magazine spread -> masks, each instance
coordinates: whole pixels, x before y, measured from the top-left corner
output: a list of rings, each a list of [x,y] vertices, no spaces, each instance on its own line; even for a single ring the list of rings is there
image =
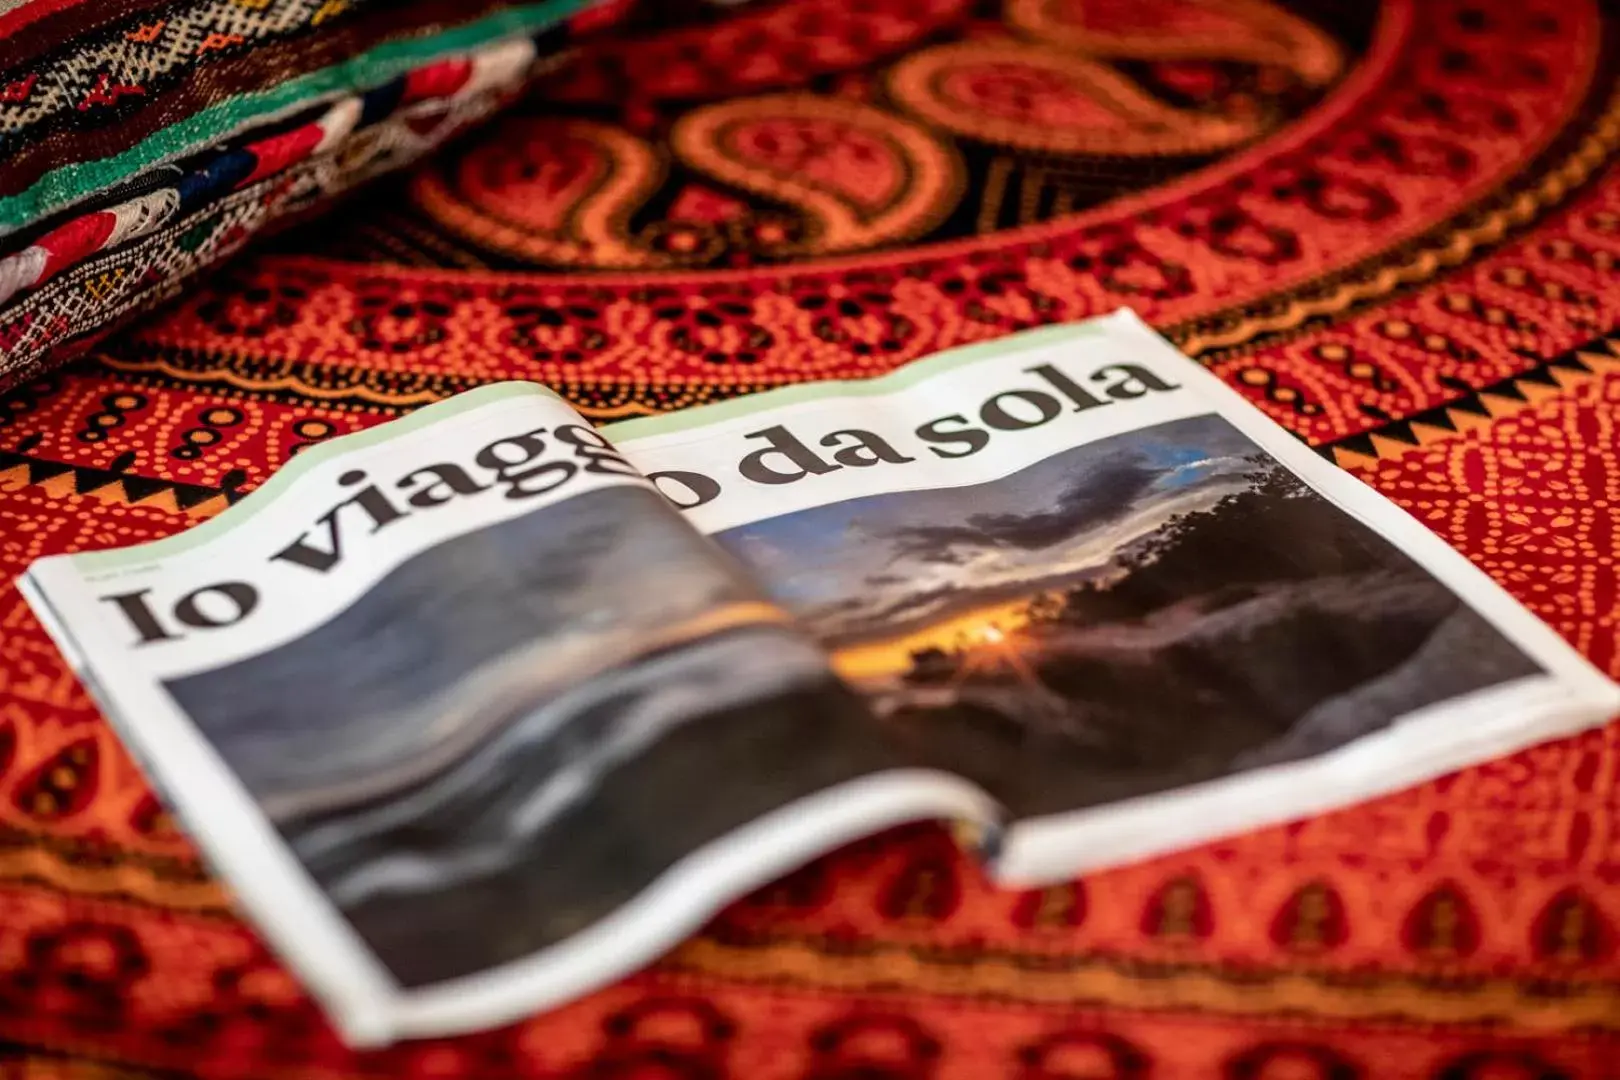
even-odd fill
[[[946,352],[869,382],[810,384],[595,430],[554,393],[531,383],[490,385],[301,454],[256,492],[208,522],[155,544],[39,560],[21,583],[41,619],[238,901],[357,1046],[491,1026],[571,999],[646,964],[738,897],[837,846],[904,821],[949,821],[998,882],[1027,886],[1356,801],[1610,719],[1620,708],[1618,688],[1431,531],[1311,451],[1127,312]]]

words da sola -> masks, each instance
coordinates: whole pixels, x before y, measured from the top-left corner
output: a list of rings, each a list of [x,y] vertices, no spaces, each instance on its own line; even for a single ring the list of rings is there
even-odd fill
[[[937,417],[916,427],[909,435],[923,445],[897,449],[897,441],[865,429],[845,428],[817,435],[804,435],[779,424],[743,435],[753,448],[737,464],[737,473],[752,483],[779,486],[850,468],[909,464],[919,459],[913,454],[926,452],[942,459],[965,458],[986,449],[995,434],[1040,428],[1066,414],[1085,412],[1180,387],[1147,368],[1131,364],[1112,364],[1093,371],[1081,381],[1049,363],[1027,368],[1024,373],[1035,377],[1030,386],[1004,390],[987,397],[973,410]],[[720,483],[702,473],[667,471],[648,474],[665,496],[682,509],[692,509],[712,501],[722,492]]]

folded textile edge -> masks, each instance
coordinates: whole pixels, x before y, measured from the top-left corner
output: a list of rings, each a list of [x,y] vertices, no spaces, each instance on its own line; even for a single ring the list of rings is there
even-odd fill
[[[205,153],[165,171],[113,204],[72,217],[0,261],[0,392],[40,373],[58,348],[81,352],[122,319],[173,294],[180,281],[227,256],[275,218],[313,206],[374,175],[412,161],[513,96],[541,64],[558,58],[549,30],[531,37],[500,41],[456,58],[431,61],[376,87],[329,103],[301,122],[230,148]]]
[[[96,48],[93,41],[68,49],[69,70],[55,71],[64,58],[42,67],[16,69],[6,60],[0,93],[0,153],[7,173],[30,174],[21,159],[49,150],[48,169],[15,189],[16,174],[0,186],[0,237],[35,228],[52,215],[77,213],[87,199],[99,199],[141,174],[244,139],[267,125],[285,122],[305,111],[381,85],[418,67],[556,28],[586,0],[545,0],[479,13],[471,10],[441,26],[420,25],[417,33],[399,36],[412,20],[385,12],[386,26],[343,25],[321,35],[288,58],[285,48],[298,42],[287,35],[319,25],[324,5],[311,0],[276,5],[262,42],[237,23],[243,6],[215,0],[193,0],[182,15],[136,25]],[[201,56],[235,57],[233,66],[196,71],[194,98],[185,102],[164,89],[168,62],[182,57],[195,64]],[[103,131],[105,146],[60,144],[62,112],[93,118],[87,132]],[[175,51],[158,43],[201,37],[198,46]],[[272,65],[279,56],[279,69],[232,71],[253,60]],[[86,93],[79,84],[84,67],[97,74]],[[101,112],[128,113],[114,126]],[[152,46],[135,46],[154,33]],[[133,141],[116,139],[116,132],[127,132]]]

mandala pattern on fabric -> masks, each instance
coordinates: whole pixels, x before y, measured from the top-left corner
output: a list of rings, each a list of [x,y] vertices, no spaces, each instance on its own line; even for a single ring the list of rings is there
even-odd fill
[[[773,0],[661,32],[637,16],[511,116],[344,217],[244,260],[85,362],[0,400],[0,562],[9,578],[37,555],[164,536],[230,502],[304,448],[495,378],[541,378],[601,417],[665,410],[808,377],[872,375],[939,348],[1131,304],[1295,433],[1365,478],[1474,560],[1607,672],[1620,673],[1620,343],[1617,25],[1588,0],[1144,1]],[[463,1075],[1033,1078],[1607,1078],[1620,1051],[1619,735],[1611,728],[1536,748],[1372,803],[1041,890],[994,890],[940,829],[910,828],[852,845],[739,902],[650,971],[557,1012],[496,1032],[354,1056],[338,1045],[305,995],[231,911],[14,592],[0,599],[0,1009],[0,1053],[42,1072],[62,1063],[260,1075]]]
[[[1277,127],[1334,81],[1346,62],[1340,46],[1312,25],[1264,1],[1206,12],[1218,33],[1199,23],[1197,8],[1167,4],[1163,15],[1181,13],[1151,66],[1135,60],[1147,47],[1139,27],[1105,5],[1087,6],[1084,18],[1060,5],[1010,5],[1000,27],[975,22],[967,4],[945,0],[902,0],[834,14],[830,5],[802,1],[768,6],[689,44],[684,78],[674,78],[650,57],[630,76],[612,45],[572,67],[536,99],[549,120],[561,106],[587,113],[627,98],[617,126],[595,126],[601,153],[617,161],[631,138],[655,161],[671,157],[678,166],[615,207],[620,236],[593,238],[560,259],[544,243],[548,230],[502,214],[514,194],[512,170],[528,170],[530,184],[560,183],[550,142],[513,133],[477,143],[464,158],[423,174],[412,189],[412,202],[459,238],[500,256],[540,264],[619,268],[630,228],[642,229],[641,246],[676,244],[659,265],[738,265],[870,250],[1060,215],[1232,149]],[[850,190],[876,180],[878,195],[908,209],[885,228],[861,227],[848,218],[871,215],[872,208],[847,205]],[[487,217],[537,234],[541,242],[524,248],[498,228],[468,231],[466,219]],[[750,57],[739,68],[728,45]],[[667,45],[653,42],[653,55],[666,59]],[[833,87],[806,89],[818,77]],[[832,176],[845,191],[827,191]]]

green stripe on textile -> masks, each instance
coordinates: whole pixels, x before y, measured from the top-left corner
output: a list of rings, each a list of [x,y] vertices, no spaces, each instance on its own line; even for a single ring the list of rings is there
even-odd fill
[[[238,96],[194,114],[158,132],[125,151],[110,158],[62,166],[46,174],[26,191],[0,199],[0,237],[157,165],[205,149],[235,135],[252,123],[271,120],[337,95],[376,87],[421,65],[453,54],[469,52],[504,38],[532,34],[557,23],[587,5],[590,0],[545,0],[499,12],[475,22],[423,38],[388,42],[341,63],[288,80],[272,88]]]

